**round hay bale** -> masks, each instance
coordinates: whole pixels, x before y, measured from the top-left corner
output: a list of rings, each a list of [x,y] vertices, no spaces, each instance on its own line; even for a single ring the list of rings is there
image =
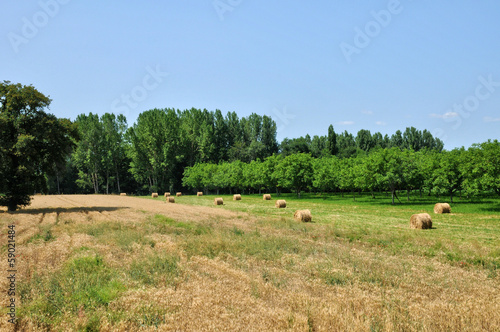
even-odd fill
[[[237,194],[233,195],[233,200],[241,200],[241,195],[240,194]]]
[[[434,213],[437,214],[447,213],[451,213],[451,208],[449,204],[447,203],[436,203],[434,207]]]
[[[294,218],[299,221],[306,222],[311,222],[312,220],[312,215],[309,209],[305,209],[307,210],[297,210],[294,214]]]
[[[120,193],[120,196],[127,196],[127,194],[125,193]]]
[[[157,198],[158,197],[158,193],[152,193],[152,198]]]
[[[197,192],[197,196],[203,196],[203,192]]]
[[[410,221],[410,228],[415,229],[431,229],[432,227],[432,222],[431,217],[429,214],[425,213],[421,213],[419,214],[415,214],[411,216]]]
[[[214,204],[217,205],[223,205],[223,198],[215,198],[214,200]]]
[[[166,202],[169,203],[175,203],[175,198],[171,196],[167,196],[169,197],[166,197]]]
[[[275,207],[280,208],[286,208],[286,201],[284,200],[277,200],[275,203]]]
[[[165,192],[164,195],[164,197],[169,197],[170,196],[170,192]]]
[[[176,195],[178,197],[182,196],[182,193],[181,192],[177,192]]]
[[[263,196],[263,200],[271,200],[271,195],[269,194],[264,194]]]

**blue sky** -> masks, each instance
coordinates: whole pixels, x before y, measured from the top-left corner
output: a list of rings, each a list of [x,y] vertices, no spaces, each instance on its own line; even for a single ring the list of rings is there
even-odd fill
[[[39,1],[4,1],[0,15],[0,79],[33,86],[53,99],[49,112],[59,117],[74,119],[81,113],[124,113],[132,126],[140,112],[154,108],[196,108],[237,112],[240,117],[254,113],[270,115],[278,124],[278,139],[312,135],[326,135],[328,126],[333,123],[336,132],[348,131],[354,134],[363,129],[390,135],[409,126],[429,130],[444,141],[446,150],[500,137],[500,1],[432,1],[428,0],[350,1],[177,0],[173,1],[114,1],[43,0]]]

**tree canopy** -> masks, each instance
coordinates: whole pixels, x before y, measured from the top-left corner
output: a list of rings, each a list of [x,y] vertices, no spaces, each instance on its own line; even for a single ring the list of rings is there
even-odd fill
[[[32,86],[25,86],[4,81],[0,86],[0,176],[2,180],[0,184],[0,205],[7,206],[9,211],[15,211],[18,207],[29,205],[31,196],[35,191],[43,189],[46,185],[46,174],[54,174],[56,169],[65,167],[65,159],[71,153],[77,133],[76,128],[69,120],[56,118],[55,116],[44,111],[50,104],[51,100]]]

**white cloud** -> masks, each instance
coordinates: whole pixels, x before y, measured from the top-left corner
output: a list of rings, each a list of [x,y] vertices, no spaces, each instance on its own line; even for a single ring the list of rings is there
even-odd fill
[[[488,117],[483,117],[484,122],[500,122],[500,118],[495,118],[487,116]]]
[[[354,121],[342,121],[337,123],[340,125],[353,125],[354,123]]]
[[[444,119],[457,117],[460,115],[456,112],[448,112],[444,114],[443,117]]]
[[[457,117],[460,115],[456,112],[447,112],[444,114],[438,114],[434,113],[430,114],[430,117],[433,118],[447,119]]]
[[[376,121],[375,124],[381,126],[385,126],[388,124],[386,122],[382,121]]]
[[[373,113],[373,111],[368,110],[364,110],[360,112],[363,114],[368,115],[372,115]]]

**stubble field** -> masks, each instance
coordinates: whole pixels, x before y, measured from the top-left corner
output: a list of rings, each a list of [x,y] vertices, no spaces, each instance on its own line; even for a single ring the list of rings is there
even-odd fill
[[[17,326],[7,322],[7,297],[2,297],[3,312],[0,324],[2,330],[45,331],[304,331],[500,331],[500,204],[495,200],[478,204],[458,202],[449,215],[433,215],[434,230],[409,230],[409,219],[412,213],[433,211],[430,200],[392,206],[382,199],[360,198],[354,203],[351,198],[310,196],[299,200],[287,195],[287,209],[274,209],[274,201],[263,201],[261,196],[243,196],[242,201],[232,201],[230,196],[224,196],[224,206],[213,206],[214,196],[192,196],[178,197],[175,204],[168,204],[162,199],[91,195],[66,195],[62,196],[35,196],[31,206],[15,213],[0,210],[1,246],[0,270],[5,276],[0,279],[0,294],[7,294],[7,226],[14,223],[16,232],[16,280]],[[305,224],[293,220],[293,211],[307,207],[313,212],[313,222]]]

